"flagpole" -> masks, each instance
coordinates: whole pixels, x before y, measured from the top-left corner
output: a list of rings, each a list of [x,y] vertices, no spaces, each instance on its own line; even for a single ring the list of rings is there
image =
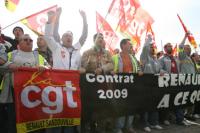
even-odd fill
[[[10,24],[3,28],[1,29],[3,30],[13,25],[14,24],[15,24],[22,20],[21,18],[20,20],[18,20]]]
[[[57,6],[58,5],[54,5],[50,7],[45,9],[33,14],[23,18],[10,24],[3,28],[1,29],[3,30],[7,28],[16,23],[17,23],[22,20],[30,17],[45,11]]]

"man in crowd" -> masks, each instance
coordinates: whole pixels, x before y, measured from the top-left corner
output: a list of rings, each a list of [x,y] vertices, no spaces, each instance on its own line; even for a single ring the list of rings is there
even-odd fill
[[[109,52],[110,51],[105,50],[105,41],[102,33],[96,33],[93,37],[94,45],[93,47],[83,53],[81,61],[81,65],[83,69],[87,72],[91,72],[97,74],[97,75],[102,74],[107,74],[113,71],[113,64],[111,56]],[[90,121],[90,124],[89,126],[87,122],[86,126],[84,122],[84,125],[82,127],[82,132],[87,132],[87,129],[90,129],[90,131],[88,131],[92,133],[97,131],[101,133],[105,132],[107,124],[110,123],[111,119],[110,118],[102,120],[98,120],[94,118],[93,117],[97,114],[93,114],[93,115]],[[92,127],[89,127],[90,125]],[[89,113],[91,112],[86,112]],[[91,113],[93,113],[92,111]]]
[[[11,37],[6,36],[3,34],[1,34],[1,36],[3,39],[11,44],[11,46],[7,47],[6,50],[7,53],[12,51],[18,49],[19,38],[24,34],[24,32],[22,28],[18,26],[17,26],[13,28],[13,33],[15,37],[13,40]]]
[[[130,39],[122,39],[120,43],[121,52],[120,53],[115,55],[112,57],[114,64],[114,72],[117,73],[137,73],[141,70],[140,69],[137,59],[132,56],[135,56],[131,54],[132,52],[132,48],[131,44]],[[135,132],[132,126],[133,122],[133,116],[129,115],[130,116],[125,116],[117,118],[116,123],[115,121],[114,132],[117,133],[123,133],[122,129],[124,129],[128,131],[130,133],[135,133]]]
[[[37,39],[37,44],[38,48],[35,49],[35,51],[38,51],[40,55],[41,55],[45,58],[49,65],[53,66],[53,64],[52,53],[48,47],[43,35],[39,35]]]
[[[145,41],[142,52],[140,56],[141,66],[142,64],[142,70],[144,73],[155,74],[161,73],[161,68],[158,61],[156,57],[155,46],[153,45],[152,36],[150,35],[148,35],[148,37]],[[142,116],[143,118],[144,126],[144,130],[147,132],[151,132],[151,128],[157,129],[159,130],[163,129],[159,124],[159,116],[157,111],[150,111],[152,112],[145,111]]]
[[[6,63],[7,59],[7,53],[14,50],[16,45],[16,49],[17,47],[18,41],[15,40],[17,39],[12,39],[11,37],[5,36],[6,35],[2,34],[1,29],[1,25],[0,28],[0,66]],[[7,119],[9,116],[7,115],[2,115],[2,117],[0,117],[0,130],[3,132],[7,132],[7,130],[8,126],[5,124],[11,123],[9,122],[13,120]],[[1,114],[8,114],[10,110],[11,105],[9,104],[8,103],[5,107],[5,104],[4,103],[0,103],[0,110]],[[5,69],[2,69],[0,73],[0,84],[2,84],[2,81],[5,73],[6,73]],[[16,27],[13,29],[13,33],[17,33],[16,35],[17,37],[21,35],[23,35],[19,33],[23,33],[21,32],[18,33],[14,30],[18,29]],[[2,86],[0,87],[1,88],[2,88]],[[22,30],[23,32],[23,29]],[[1,93],[1,90],[0,91]]]
[[[164,52],[163,51],[159,51],[157,54],[157,59],[160,59],[164,54]]]
[[[6,63],[7,57],[5,43],[6,43],[4,39],[2,38],[1,33],[1,28],[0,26],[0,84],[1,84],[3,77],[5,73],[5,70],[3,69],[1,69],[2,65],[4,65]],[[5,115],[1,115],[0,120],[0,129],[2,132],[6,132],[5,126],[6,128],[5,122],[6,118]],[[0,102],[0,114],[4,114],[5,113],[4,104],[1,104]],[[0,93],[1,95],[1,91],[0,89]]]
[[[200,57],[197,52],[196,52],[192,54],[191,57],[192,60],[194,64],[196,73],[199,74],[200,74]],[[195,105],[194,114],[194,118],[199,119],[200,117],[200,103],[196,103]]]
[[[114,53],[114,55],[119,54],[120,50],[118,48],[114,49],[113,55]]]
[[[185,46],[185,42],[187,38],[190,33],[186,33],[180,45],[179,46],[179,51],[178,55],[180,62],[180,73],[187,74],[192,74],[196,73],[195,68],[195,66],[190,56],[191,56],[191,48],[189,44],[186,44]],[[185,116],[187,119],[191,120],[195,120],[195,119],[192,115],[194,110],[194,106],[189,106],[191,107],[186,107],[186,112],[187,112]]]
[[[58,8],[56,12],[57,13],[51,12],[49,12],[48,15],[48,20],[45,29],[45,39],[50,50],[51,50],[53,59],[53,68],[57,69],[74,70],[80,70],[81,58],[80,50],[86,40],[88,33],[88,28],[86,15],[84,11],[79,11],[83,21],[83,27],[82,34],[78,41],[78,42],[73,45],[73,34],[71,31],[67,31],[63,34],[61,39],[62,41],[62,43],[60,43],[60,41],[58,31],[59,25],[58,27],[59,21],[59,19],[62,11],[61,8]],[[49,133],[59,133],[61,132],[61,128],[52,128],[45,130]],[[64,133],[74,133],[74,127],[64,127]]]
[[[28,34],[23,34],[19,39],[19,49],[8,53],[8,57],[7,55],[6,58],[1,58],[7,63],[4,63],[2,67],[5,68],[12,70],[16,70],[16,68],[21,67],[36,67],[40,70],[44,70],[45,68],[44,66],[48,65],[48,64],[43,57],[36,52],[32,51],[33,44],[33,40],[31,38]],[[6,125],[5,133],[16,133],[15,107],[14,104],[14,93],[11,76],[11,73],[6,73],[3,78],[3,82],[2,80],[0,91],[1,89],[0,99],[0,103],[4,106],[3,109],[5,109],[3,113],[5,116],[7,121],[5,121],[5,127]],[[5,54],[7,53],[1,53],[1,55]]]
[[[83,53],[81,61],[81,65],[84,69],[85,67],[86,72],[95,72],[97,74],[105,74],[111,72],[113,70],[113,66],[112,59],[110,53],[106,50],[105,49],[105,41],[102,33],[98,33],[93,36],[94,46],[88,50]]]
[[[49,15],[49,19],[46,25],[45,32],[45,39],[49,48],[52,52],[53,60],[53,68],[60,69],[74,70],[78,70],[80,66],[80,58],[81,58],[80,54],[80,50],[85,41],[87,37],[88,29],[86,15],[84,11],[80,11],[80,15],[82,16],[83,20],[83,28],[81,37],[80,37],[78,42],[73,45],[72,46],[73,40],[73,33],[70,31],[65,32],[62,36],[62,44],[61,44],[55,40],[54,35],[55,37],[53,26],[55,21],[59,21],[59,17],[61,12],[61,8],[59,8],[56,13],[57,14],[51,14]],[[56,20],[53,19],[56,18]]]
[[[173,51],[172,44],[170,43],[168,43],[164,45],[164,49],[165,53],[159,60],[160,66],[161,64],[161,68],[164,73],[169,73],[167,74],[174,73],[178,74],[179,70],[179,63],[178,59],[176,59],[173,55]],[[169,119],[170,113],[170,111],[166,110],[164,111],[160,111],[160,118],[162,122],[166,125],[170,125]]]

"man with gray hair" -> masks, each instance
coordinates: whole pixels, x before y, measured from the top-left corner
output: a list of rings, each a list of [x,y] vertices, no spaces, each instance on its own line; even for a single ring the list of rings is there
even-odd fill
[[[0,51],[0,59],[4,61],[5,62],[1,62],[1,67],[9,70],[10,71],[15,70],[19,67],[26,67],[37,68],[41,71],[47,68],[48,64],[44,58],[37,52],[36,51],[32,51],[33,44],[33,40],[31,38],[28,34],[25,34],[21,36],[20,35],[19,40],[18,49],[8,53],[8,56],[5,56],[5,51]],[[4,121],[5,127],[5,131],[2,132],[12,133],[16,133],[15,107],[14,102],[14,91],[12,79],[12,73],[8,72],[4,74],[3,79],[0,86],[0,92],[1,90],[0,99],[0,104],[4,110],[2,110],[6,121]]]
[[[88,28],[86,16],[85,12],[81,10],[79,12],[82,17],[83,21],[83,28],[81,37],[80,37],[78,42],[73,45],[72,46],[73,40],[73,33],[70,31],[65,32],[62,36],[61,41],[62,39],[62,43],[60,43],[60,38],[58,33],[59,21],[60,16],[61,12],[61,8],[58,8],[56,12],[49,12],[48,15],[48,21],[45,28],[45,39],[49,48],[52,52],[53,62],[53,68],[57,69],[74,70],[79,70],[81,67],[81,57],[80,50],[84,43],[87,37],[88,32]],[[52,129],[47,129],[47,132],[50,133],[59,133],[61,132],[61,128],[50,128]],[[64,127],[64,133],[74,133],[74,128],[72,127]]]

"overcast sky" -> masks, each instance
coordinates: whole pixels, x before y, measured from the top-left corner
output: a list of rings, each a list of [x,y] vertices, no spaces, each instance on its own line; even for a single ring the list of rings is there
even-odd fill
[[[60,29],[59,31],[61,35],[66,31],[69,30],[73,31],[74,35],[74,42],[77,41],[81,34],[82,28],[82,22],[81,17],[79,13],[79,9],[82,9],[86,11],[88,21],[89,29],[89,35],[85,44],[82,51],[89,48],[93,45],[92,37],[96,32],[96,16],[95,12],[97,11],[103,16],[105,16],[108,10],[110,4],[113,0],[21,0],[15,12],[13,13],[7,10],[4,6],[4,0],[0,0],[0,24],[4,27],[22,18],[46,8],[47,8],[55,4],[57,4],[63,8],[63,12],[61,16]],[[184,32],[180,23],[176,16],[178,12],[187,27],[193,34],[198,44],[199,44],[200,40],[200,19],[198,15],[200,8],[200,0],[140,0],[142,7],[154,18],[154,22],[152,26],[155,33],[156,42],[158,46],[159,50],[161,50],[161,41],[163,45],[167,42],[175,43],[179,43],[182,39],[184,35]],[[23,27],[26,33],[30,33],[35,40],[37,36],[33,34],[30,30],[25,27],[20,23],[18,23],[12,26],[11,26],[3,31],[6,35],[13,37],[12,32],[13,27],[18,25]],[[36,47],[36,44],[33,46]]]

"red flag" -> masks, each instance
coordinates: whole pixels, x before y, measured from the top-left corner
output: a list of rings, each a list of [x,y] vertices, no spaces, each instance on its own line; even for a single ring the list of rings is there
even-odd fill
[[[154,20],[153,19],[149,14],[149,13],[142,9],[138,0],[113,0],[110,6],[108,14],[117,19],[116,21],[118,21],[117,28],[121,33],[124,37],[126,37],[130,38],[133,44],[133,47],[136,52],[139,50],[140,46],[140,39],[144,31],[146,30],[147,26],[148,23],[152,24]]]
[[[48,16],[47,18],[47,13],[52,10],[54,10],[55,11],[57,7],[57,5],[53,5],[55,6],[52,6],[48,8],[33,14],[25,18],[20,20],[23,24],[24,24],[30,29],[34,32],[39,35],[43,35],[44,33],[44,29],[46,21],[47,23]]]
[[[138,0],[113,0],[109,8],[108,13],[118,18],[118,25],[121,31],[124,31],[126,28],[131,22],[133,20],[134,16],[135,15],[137,10],[140,6],[140,4]]]
[[[20,133],[25,133],[44,128],[47,128],[63,126],[71,126],[80,125],[81,106],[80,91],[79,82],[80,76],[78,71],[56,70],[47,70],[40,72],[35,69],[27,68],[22,68],[17,71],[15,71],[14,76],[14,86],[16,114],[16,121],[17,131]]]
[[[195,40],[193,35],[190,33],[190,35],[188,35],[188,39],[189,41],[195,49],[197,48],[197,44]],[[188,31],[185,25],[179,15],[177,14],[179,20],[182,25],[183,28],[186,34]]]
[[[110,5],[108,12],[108,13],[115,14],[121,10],[118,9],[122,8],[119,6],[128,7],[127,11],[128,10],[131,11],[136,10],[139,6],[140,8],[140,5],[139,0],[113,0],[111,4]],[[129,6],[130,8],[130,5],[132,9],[130,10]],[[123,3],[123,5],[119,5],[122,3]],[[134,8],[136,9],[133,9]]]
[[[114,32],[112,28],[106,20],[97,12],[96,13],[96,30],[104,35],[104,38],[106,42],[106,48],[110,49],[108,50],[112,52],[113,52],[116,47],[117,43],[119,39],[115,32]]]
[[[5,5],[8,10],[12,12],[14,12],[15,11],[18,4],[19,4],[19,0],[5,0]]]

